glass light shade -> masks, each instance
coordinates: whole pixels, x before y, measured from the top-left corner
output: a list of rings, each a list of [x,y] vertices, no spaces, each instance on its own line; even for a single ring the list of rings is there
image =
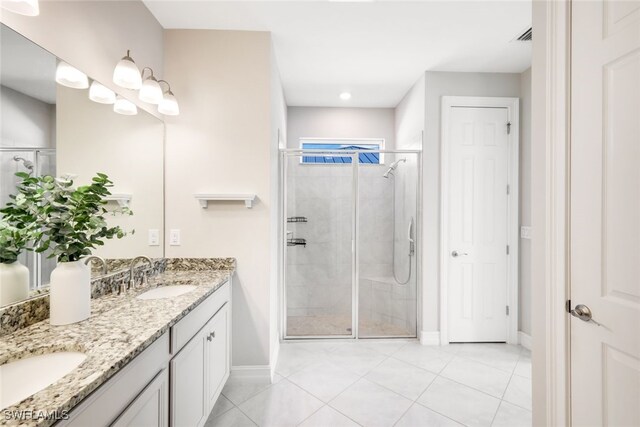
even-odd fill
[[[77,89],[85,89],[89,87],[88,78],[85,74],[68,64],[62,61],[60,61],[57,66],[56,71],[56,76],[55,78],[56,82],[64,86]]]
[[[124,115],[137,115],[137,108],[135,104],[128,100],[120,96],[117,96],[114,106],[114,112]]]
[[[142,87],[140,88],[139,97],[140,101],[147,102],[153,104],[160,104],[163,99],[163,93],[161,88],[157,80],[153,77],[149,77],[142,83]]]
[[[89,98],[93,101],[98,103],[107,104],[114,104],[116,100],[116,93],[96,81],[92,81],[89,91]]]
[[[38,0],[0,0],[0,7],[15,13],[28,16],[39,16],[39,4]]]
[[[158,110],[161,114],[173,116],[179,115],[179,107],[176,97],[170,92],[164,93],[164,96],[158,107]]]
[[[140,71],[133,60],[130,57],[126,56],[118,62],[114,70],[113,77],[114,83],[121,87],[136,90],[141,88],[142,82]]]

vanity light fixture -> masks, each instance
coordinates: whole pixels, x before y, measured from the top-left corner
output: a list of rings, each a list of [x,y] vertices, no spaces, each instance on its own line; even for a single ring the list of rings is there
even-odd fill
[[[119,95],[116,98],[114,106],[114,112],[124,115],[137,115],[137,108],[135,104]]]
[[[127,54],[119,61],[114,70],[113,77],[114,83],[124,88],[137,90],[141,88],[142,84],[142,79],[140,71],[133,60],[130,56],[130,51],[127,49]]]
[[[161,114],[173,116],[179,115],[179,106],[177,100],[171,90],[169,83],[164,80],[161,80],[157,83],[165,83],[167,86],[167,90],[163,93],[163,98],[158,107],[158,110]]]
[[[88,79],[87,75],[63,61],[60,61],[57,66],[55,78],[56,82],[64,86],[77,89],[85,89],[89,87]]]
[[[150,67],[144,67],[140,77],[144,79],[141,86],[139,94],[139,98],[141,101],[153,104],[160,104],[163,99],[163,92],[161,87],[157,80],[154,76],[153,71]],[[150,74],[147,78],[144,78],[144,74],[146,70],[149,70]]]
[[[1,0],[0,5],[3,9],[19,14],[29,16],[39,16],[39,4],[38,0]]]
[[[92,101],[103,104],[114,104],[116,101],[116,95],[113,91],[96,81],[92,81],[89,91],[89,97]]]
[[[341,92],[339,96],[341,100],[345,100],[344,101],[351,99],[352,96],[351,93],[347,92]]]

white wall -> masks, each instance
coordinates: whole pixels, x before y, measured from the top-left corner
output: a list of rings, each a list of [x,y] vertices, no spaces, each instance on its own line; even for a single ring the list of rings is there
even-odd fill
[[[55,148],[56,106],[41,101],[4,86],[0,86],[0,120],[1,125],[0,147],[16,147]]]
[[[269,32],[255,32],[202,30],[166,30],[165,35],[165,73],[175,93],[180,94],[181,116],[166,119],[166,229],[181,229],[181,246],[166,246],[166,257],[236,257],[237,269],[233,290],[233,365],[270,365],[272,284],[272,252],[273,190],[273,128],[276,121],[271,116],[271,40]],[[258,200],[250,210],[241,203],[210,203],[209,209],[202,209],[194,197],[194,193],[256,193]]]
[[[106,173],[114,183],[111,193],[125,193],[133,195],[130,206],[133,216],[124,215],[108,216],[107,220],[110,226],[118,225],[128,231],[136,230],[134,234],[105,242],[104,246],[95,250],[93,254],[107,258],[132,258],[139,255],[154,257],[163,257],[163,179],[164,123],[157,118],[140,110],[136,116],[126,116],[114,113],[111,106],[89,101],[86,90],[72,89],[57,85],[57,144],[56,154],[58,175],[69,173],[76,175],[75,184],[89,184],[97,172]],[[160,246],[148,246],[148,229],[160,230]],[[118,207],[114,201],[106,207],[112,209]]]
[[[385,138],[385,148],[390,149],[395,148],[394,109],[390,108],[347,108],[315,107],[289,107],[287,121],[287,148],[299,148],[299,139],[307,137],[324,138]]]
[[[531,74],[531,67],[521,73],[520,96],[520,190],[519,194],[520,200],[520,226],[531,226],[531,149]],[[519,280],[520,278],[519,297],[519,330],[531,336],[531,298],[532,286],[531,273],[531,239],[520,239],[520,265]]]
[[[63,60],[69,63],[110,88],[118,91],[153,114],[158,115],[156,107],[138,101],[136,92],[123,90],[112,82],[113,69],[127,49],[131,49],[131,54],[139,67],[148,66],[153,68],[158,79],[163,77],[163,29],[146,7],[142,1],[65,1],[49,0],[40,2],[40,14],[36,17],[28,17],[4,11],[0,14],[0,21]],[[174,90],[178,98],[182,95]]]
[[[425,126],[425,103],[426,105],[425,77],[424,72],[407,93],[395,109],[395,130],[396,148],[401,149],[422,149],[422,139]]]

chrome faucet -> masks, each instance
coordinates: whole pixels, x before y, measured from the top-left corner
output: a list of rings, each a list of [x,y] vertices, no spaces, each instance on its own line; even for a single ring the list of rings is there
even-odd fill
[[[107,274],[107,266],[106,262],[103,258],[99,256],[92,255],[87,257],[84,260],[85,265],[89,265],[89,264],[92,260],[96,260],[100,262],[102,265],[102,274],[105,275]]]
[[[133,289],[136,287],[134,275],[134,269],[136,265],[138,260],[143,260],[147,262],[152,269],[153,267],[153,262],[149,257],[145,256],[136,256],[131,262],[129,270],[129,282],[128,289]],[[146,273],[143,273],[143,283],[146,282]]]

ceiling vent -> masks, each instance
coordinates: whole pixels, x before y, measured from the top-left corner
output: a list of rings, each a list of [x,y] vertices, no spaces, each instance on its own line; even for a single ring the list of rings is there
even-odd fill
[[[524,31],[521,35],[516,38],[516,41],[524,41],[522,42],[532,41],[532,28],[528,28],[528,29]]]

